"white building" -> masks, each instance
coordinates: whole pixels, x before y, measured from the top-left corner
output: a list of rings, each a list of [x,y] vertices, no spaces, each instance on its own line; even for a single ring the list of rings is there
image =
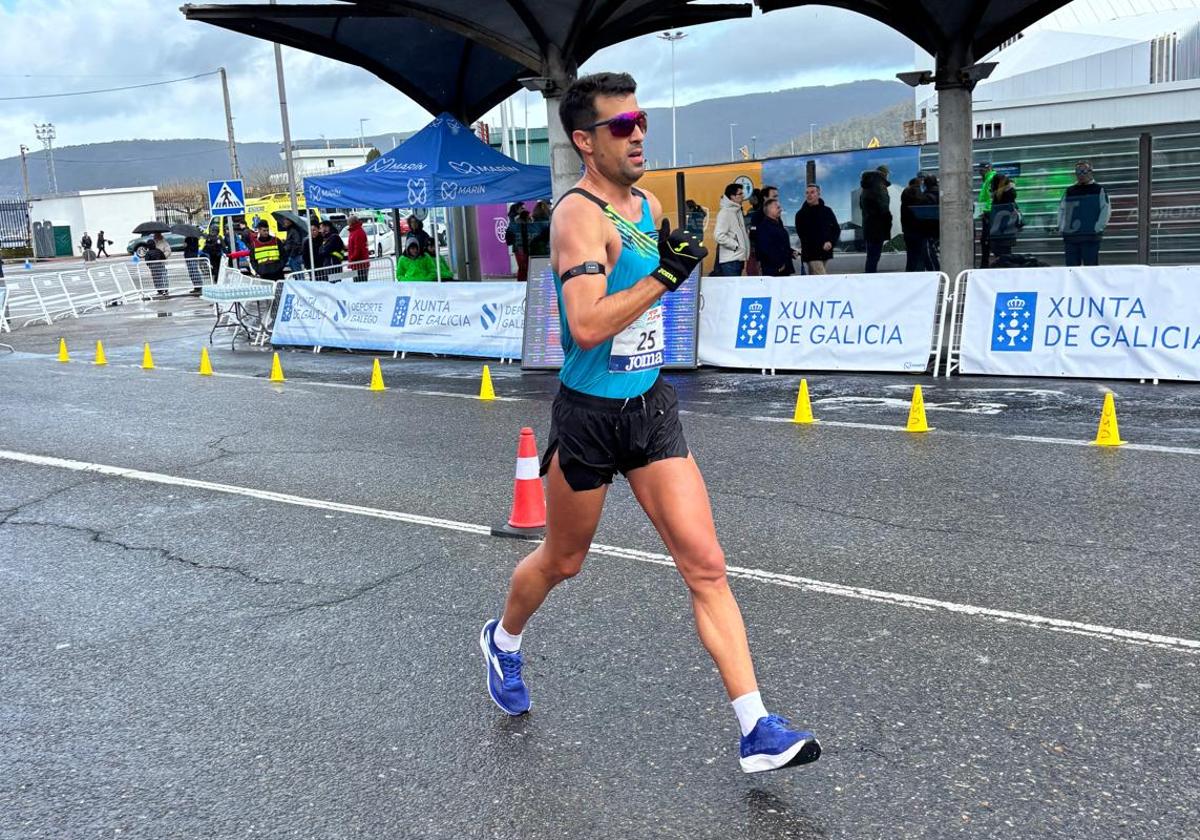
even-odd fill
[[[317,176],[348,171],[364,164],[371,147],[349,147],[347,148],[308,148],[294,149],[292,154],[296,177],[300,180],[308,176]],[[286,186],[287,176],[286,172],[270,175],[271,183]],[[284,160],[284,153],[280,151],[280,157]]]
[[[981,60],[998,63],[991,77],[978,85],[973,94],[976,139],[1177,122],[1195,119],[1200,112],[1200,0],[1184,0],[1171,5],[1192,7],[1113,16],[1114,6],[1075,2]],[[916,118],[925,120],[929,143],[938,138],[937,99],[931,87],[921,87],[916,92]],[[919,67],[932,68],[932,58],[922,52],[918,57]]]
[[[100,229],[114,244],[109,253],[123,253],[128,240],[133,237],[132,231],[138,224],[155,220],[155,186],[147,186],[83,191],[31,198],[31,222],[49,222],[55,226],[66,226],[70,228],[73,253],[77,256],[83,256],[79,242],[86,231],[95,242]]]

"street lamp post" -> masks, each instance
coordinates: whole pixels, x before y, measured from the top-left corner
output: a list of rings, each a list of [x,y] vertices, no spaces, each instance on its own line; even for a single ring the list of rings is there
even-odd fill
[[[365,139],[363,127],[365,122],[370,121],[370,118],[359,118],[360,128],[360,148],[365,148]]]
[[[729,123],[730,135],[730,158],[731,162],[735,160],[734,151],[734,134],[733,129],[738,124],[734,123]]]
[[[751,159],[757,159],[756,150],[756,136],[752,134],[751,143]]]
[[[814,153],[814,135],[815,123],[810,123],[810,154]]]
[[[35,124],[35,135],[43,144],[46,159],[48,188],[51,194],[57,195],[58,190],[53,157],[53,142],[56,138],[56,129],[52,123]]]
[[[671,70],[672,92],[672,105],[671,109],[672,119],[672,167],[677,167],[677,141],[676,118],[676,88],[675,65],[675,49],[676,43],[686,37],[686,33],[679,31],[667,32],[659,34],[658,38],[669,42],[671,47]]]

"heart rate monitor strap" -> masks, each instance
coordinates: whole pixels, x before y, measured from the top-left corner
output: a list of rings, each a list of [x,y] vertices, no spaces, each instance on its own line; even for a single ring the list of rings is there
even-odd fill
[[[572,278],[579,275],[606,275],[607,271],[604,265],[598,262],[593,261],[589,261],[572,268],[563,273],[560,278],[563,283]]]

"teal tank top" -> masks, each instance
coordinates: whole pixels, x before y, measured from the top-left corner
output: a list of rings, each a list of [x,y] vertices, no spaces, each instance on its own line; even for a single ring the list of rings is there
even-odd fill
[[[589,350],[581,349],[572,338],[562,300],[562,281],[556,272],[554,280],[558,300],[564,361],[560,373],[560,380],[568,388],[598,397],[621,399],[636,397],[646,393],[655,383],[659,375],[659,368],[629,372],[609,372],[609,359],[612,348],[612,338]],[[628,289],[655,270],[659,264],[658,235],[647,197],[639,191],[633,191],[642,197],[642,212],[640,220],[635,223],[624,218],[609,204],[584,190],[576,189],[571,191],[582,195],[600,206],[608,220],[617,228],[621,241],[621,252],[615,265],[608,269],[606,293],[610,295]],[[662,306],[661,298],[652,308]]]

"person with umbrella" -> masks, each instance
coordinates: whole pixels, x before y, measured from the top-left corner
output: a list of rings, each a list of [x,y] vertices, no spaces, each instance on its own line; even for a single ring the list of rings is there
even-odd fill
[[[153,284],[156,290],[156,296],[165,297],[168,293],[167,289],[168,284],[166,260],[169,253],[169,247],[162,236],[163,232],[170,230],[170,225],[156,221],[140,223],[133,229],[133,233],[150,236],[145,243],[145,260],[148,264]],[[165,245],[168,250],[163,250]]]
[[[203,281],[202,271],[199,267],[200,251],[199,237],[203,235],[203,231],[197,226],[184,223],[178,223],[171,226],[171,232],[184,237],[184,244],[183,255],[190,279],[193,287],[191,292],[192,296],[200,296]]]
[[[286,232],[282,248],[285,265],[289,272],[301,271],[304,267],[304,259],[305,241],[308,226],[302,217],[290,211],[273,211],[272,214],[281,230]]]

